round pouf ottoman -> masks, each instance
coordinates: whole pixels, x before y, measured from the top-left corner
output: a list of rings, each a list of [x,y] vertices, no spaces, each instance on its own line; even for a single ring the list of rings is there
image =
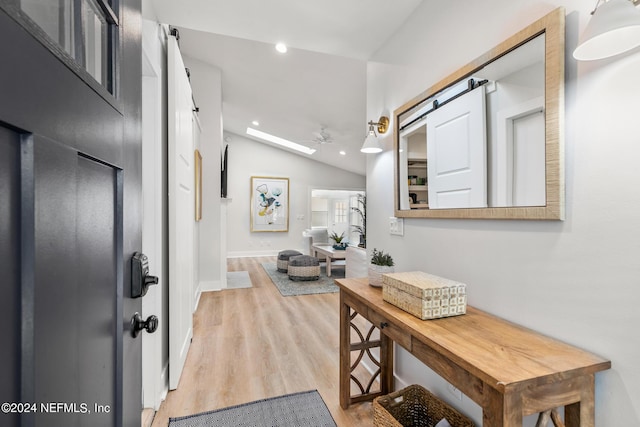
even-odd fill
[[[320,269],[319,260],[315,257],[307,255],[297,255],[299,256],[294,256],[289,259],[288,268],[288,276],[290,280],[299,281],[311,281],[318,280],[320,275]]]
[[[291,257],[296,256],[302,255],[302,253],[298,251],[294,250],[286,250],[278,252],[277,263],[277,270],[284,273],[288,273],[288,262]]]

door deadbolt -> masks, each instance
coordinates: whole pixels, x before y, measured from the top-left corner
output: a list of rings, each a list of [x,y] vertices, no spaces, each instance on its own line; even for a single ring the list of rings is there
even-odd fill
[[[135,252],[132,259],[131,297],[136,298],[144,296],[151,285],[157,285],[159,281],[158,277],[149,274],[149,264],[147,256],[138,252]]]
[[[157,316],[153,315],[149,316],[145,322],[142,317],[137,311],[131,319],[131,333],[134,338],[139,335],[140,331],[145,330],[149,333],[153,333],[157,330],[158,324],[158,320]]]

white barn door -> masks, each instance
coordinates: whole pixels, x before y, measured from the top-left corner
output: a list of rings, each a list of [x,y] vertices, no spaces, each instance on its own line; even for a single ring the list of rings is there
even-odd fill
[[[172,35],[168,39],[168,94],[169,194],[169,388],[173,390],[177,388],[192,338],[192,305],[194,270],[194,205],[195,201],[194,188],[194,156],[192,94],[190,85],[176,39]]]
[[[480,87],[440,107],[427,116],[427,147],[429,196],[429,209],[487,207],[487,181],[485,99],[485,87]]]

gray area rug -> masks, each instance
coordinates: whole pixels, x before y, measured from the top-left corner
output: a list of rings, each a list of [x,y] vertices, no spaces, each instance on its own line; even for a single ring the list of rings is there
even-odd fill
[[[232,289],[251,288],[252,286],[251,280],[248,271],[234,271],[232,272],[227,272],[227,289]]]
[[[288,274],[277,271],[277,263],[263,263],[262,266],[269,276],[274,284],[283,296],[291,296],[317,294],[339,292],[339,287],[333,283],[335,278],[344,278],[344,266],[340,266],[332,267],[332,276],[327,278],[324,264],[321,267],[321,272],[319,280],[315,281],[293,281],[288,278]]]
[[[322,398],[316,390],[312,390],[258,401],[186,417],[170,418],[168,427],[274,427],[278,426],[305,427],[336,427],[336,424]]]

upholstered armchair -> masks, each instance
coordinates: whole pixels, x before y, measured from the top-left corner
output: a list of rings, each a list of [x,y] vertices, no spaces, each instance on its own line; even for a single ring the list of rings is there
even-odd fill
[[[307,229],[303,231],[303,238],[305,242],[305,247],[308,255],[313,255],[312,245],[329,245],[333,244],[329,242],[328,232],[326,228],[321,229]],[[322,261],[326,258],[322,255],[319,255],[319,260]]]

